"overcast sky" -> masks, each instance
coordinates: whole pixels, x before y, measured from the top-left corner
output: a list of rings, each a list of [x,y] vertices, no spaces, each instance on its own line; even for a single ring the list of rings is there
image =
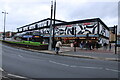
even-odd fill
[[[109,27],[111,27],[118,24],[118,0],[56,0],[57,2],[56,19],[58,19],[66,21],[70,21],[79,20],[95,18],[101,18],[102,21]],[[17,31],[16,28],[21,27],[28,24],[50,17],[51,0],[0,0],[0,31],[3,31],[3,22],[4,14],[1,13],[4,11],[8,12],[6,19],[6,31]]]

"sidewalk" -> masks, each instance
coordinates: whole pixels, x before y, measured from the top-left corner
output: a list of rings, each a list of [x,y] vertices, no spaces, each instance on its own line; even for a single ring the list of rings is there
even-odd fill
[[[114,54],[114,52],[112,51],[99,49],[97,50],[82,50],[78,48],[77,48],[76,52],[74,52],[74,48],[68,47],[62,47],[59,54],[61,56],[67,56],[72,57],[83,58],[92,59],[103,60],[116,61],[120,61],[119,57],[118,59],[118,54]],[[56,55],[55,51],[43,50],[36,50],[28,49],[26,50],[31,50],[37,52],[43,53]]]
[[[69,51],[67,51],[65,52],[65,48],[64,48],[60,50],[62,51],[61,52],[64,54],[76,55],[81,57],[84,56],[82,57],[87,57],[92,59],[96,59],[109,60],[118,60],[118,54],[114,54],[114,52],[112,49],[111,51],[102,49],[101,48],[97,50],[98,49],[92,50],[81,49],[77,48],[75,53],[74,48],[73,48]],[[66,50],[68,50],[68,48],[66,48]]]

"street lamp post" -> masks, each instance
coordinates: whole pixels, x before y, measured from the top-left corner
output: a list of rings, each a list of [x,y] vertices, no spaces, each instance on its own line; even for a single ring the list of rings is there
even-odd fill
[[[54,5],[54,16],[53,29],[53,42],[52,46],[55,50],[55,45],[54,47],[55,43],[55,22],[56,10],[56,0],[55,0]]]
[[[52,50],[52,42],[53,44],[52,37],[52,22],[53,10],[53,1],[51,1],[51,14],[50,27],[50,32],[49,43],[48,50]]]
[[[114,26],[115,30],[115,39],[116,37],[115,42],[115,54],[117,54],[117,26],[118,25]]]
[[[76,52],[77,43],[76,36],[76,27],[72,27],[75,29],[73,31],[75,32],[73,32],[75,37],[74,48],[74,52]]]
[[[3,36],[3,40],[5,40],[5,28],[6,18],[6,14],[8,14],[6,11],[1,13],[5,14],[4,15],[4,29]]]
[[[55,16],[56,12],[56,0],[55,0],[54,5],[54,9],[53,6],[53,1],[51,1],[51,14],[50,27],[50,34],[49,41],[49,45],[48,49],[51,50],[52,50],[52,48],[55,43],[54,40],[55,42],[54,38],[55,34],[54,27],[55,29],[55,18],[56,14]],[[52,25],[52,16],[54,16],[54,17],[54,21]],[[53,14],[53,9],[54,11],[54,15]],[[52,33],[53,30],[53,35]]]

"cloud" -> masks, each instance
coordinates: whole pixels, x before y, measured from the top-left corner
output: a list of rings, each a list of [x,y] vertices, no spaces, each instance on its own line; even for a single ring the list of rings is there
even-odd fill
[[[62,20],[69,21],[80,20],[88,18],[88,19],[98,17],[100,18],[109,26],[116,24],[117,24],[118,20],[117,22],[118,13],[117,15],[118,7],[116,6],[118,6],[117,2],[118,0],[99,0],[56,0],[57,2],[56,18]],[[50,12],[51,0],[17,0],[0,0],[0,8],[1,6],[0,12],[4,11],[6,10],[9,14],[7,15],[6,24],[7,30],[15,30],[16,32],[16,28],[23,26],[27,24],[29,24],[43,19],[46,18],[50,17]],[[0,19],[0,26],[3,26],[3,15],[1,12]],[[3,31],[3,27],[2,27],[0,31]]]
[[[70,12],[70,16],[73,17],[87,18],[98,17],[103,18],[107,16],[114,17],[118,16],[117,15],[117,9],[118,11],[116,3],[114,3],[106,2],[108,3],[104,2],[94,2],[92,3],[86,3],[85,5],[73,8],[72,7],[72,12]],[[74,16],[75,15],[77,16]]]
[[[8,28],[6,29],[10,30],[11,28],[15,28],[16,30],[16,28],[30,23],[46,18],[50,16],[50,4],[49,4],[50,2],[43,0],[45,1],[33,0],[29,0],[31,1],[26,0],[22,2],[23,1],[18,1],[14,0],[8,1],[7,0],[2,2],[4,3],[2,5],[1,3],[2,9],[1,11],[4,11],[4,9],[9,13],[6,18],[7,18],[6,21],[6,28],[8,25]],[[3,19],[1,19],[2,22],[0,23],[3,24],[3,20]],[[3,16],[0,16],[1,17],[3,18]],[[2,26],[4,25],[0,25]]]

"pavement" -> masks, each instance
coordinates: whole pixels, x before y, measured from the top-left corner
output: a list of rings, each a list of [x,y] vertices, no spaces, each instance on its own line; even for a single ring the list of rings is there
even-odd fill
[[[80,58],[96,59],[101,60],[116,61],[120,61],[120,58],[118,56],[119,51],[117,53],[116,55],[114,52],[114,50],[104,50],[104,48],[102,49],[103,48],[91,50],[82,49],[78,48],[80,47],[76,48],[76,52],[75,52],[73,47],[62,47],[60,50],[58,55],[63,56],[75,57]],[[53,50],[49,51],[51,50],[36,50],[23,48],[23,49],[28,50],[29,50],[42,53],[51,54],[56,55],[56,52]],[[120,50],[119,48],[118,50],[119,50]]]

